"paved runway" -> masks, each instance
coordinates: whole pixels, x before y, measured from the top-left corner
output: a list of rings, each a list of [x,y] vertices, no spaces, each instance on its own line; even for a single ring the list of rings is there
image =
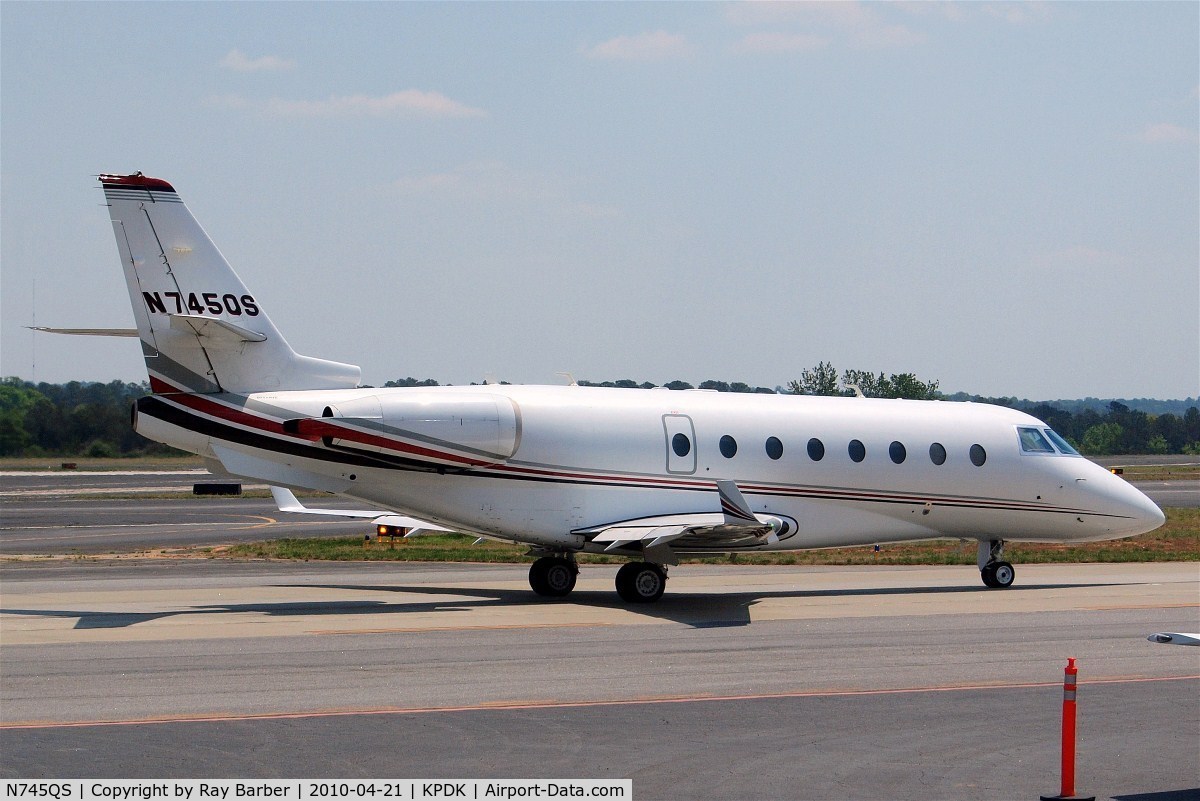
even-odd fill
[[[201,497],[116,499],[50,498],[35,496],[30,498],[8,498],[0,502],[0,555],[29,554],[121,554],[153,549],[226,544],[293,537],[361,536],[372,531],[370,520],[326,518],[280,513],[271,500],[240,497]],[[332,505],[344,508],[351,504],[333,501]]]
[[[611,567],[584,567],[578,591],[566,602],[534,602],[520,566],[335,565],[143,561],[5,565],[0,610],[0,771],[7,777],[339,777],[632,777],[635,798],[1028,798],[1057,790],[1057,747],[1062,668],[1068,655],[1080,659],[1080,787],[1105,798],[1185,799],[1200,792],[1200,649],[1155,645],[1144,639],[1155,630],[1200,630],[1200,571],[1195,564],[1019,566],[1017,587],[988,592],[970,568],[679,567],[673,571],[668,593],[656,606],[627,607],[614,598]]]
[[[0,471],[0,555],[29,554],[121,554],[151,549],[224,544],[290,537],[361,536],[371,530],[370,521],[282,514],[269,498],[191,495],[193,483],[234,480],[216,479],[204,469],[167,471]],[[353,503],[331,499],[305,500],[312,506],[354,507]],[[265,485],[244,484],[244,489],[266,489]]]

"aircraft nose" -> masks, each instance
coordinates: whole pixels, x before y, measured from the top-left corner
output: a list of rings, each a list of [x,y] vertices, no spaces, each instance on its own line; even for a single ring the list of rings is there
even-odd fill
[[[1139,492],[1144,500],[1143,513],[1142,522],[1147,526],[1146,531],[1151,531],[1165,524],[1166,518],[1165,514],[1150,498]]]
[[[1121,527],[1125,536],[1131,536],[1155,530],[1165,523],[1165,514],[1153,501],[1138,489],[1117,476],[1112,476],[1114,484],[1112,489],[1121,510],[1121,516],[1127,520]]]

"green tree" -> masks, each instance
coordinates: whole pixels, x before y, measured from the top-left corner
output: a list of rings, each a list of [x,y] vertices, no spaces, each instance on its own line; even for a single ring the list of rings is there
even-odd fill
[[[1118,447],[1124,432],[1121,426],[1116,423],[1102,423],[1089,428],[1084,434],[1081,445],[1084,453],[1091,455],[1104,455],[1114,453]]]
[[[386,381],[384,385],[385,388],[402,387],[420,387],[439,386],[438,382],[432,379],[418,380],[412,377],[405,377],[407,378]]]
[[[841,385],[846,388],[847,392],[841,394],[854,394],[855,387],[866,397],[890,397],[888,382],[882,371],[876,376],[873,372],[858,370],[846,370],[843,374]]]
[[[6,378],[0,384],[0,455],[17,455],[23,452],[33,441],[26,426],[26,417],[32,409],[36,408],[39,402],[45,400],[44,396],[15,378]]]
[[[887,397],[923,400],[932,400],[941,396],[938,391],[939,381],[922,382],[913,373],[904,373],[902,374],[893,374],[889,381],[889,389],[890,393]]]
[[[800,379],[789,382],[789,390],[794,394],[832,396],[839,395],[837,370],[829,363],[823,361],[811,369],[806,369],[802,371]]]

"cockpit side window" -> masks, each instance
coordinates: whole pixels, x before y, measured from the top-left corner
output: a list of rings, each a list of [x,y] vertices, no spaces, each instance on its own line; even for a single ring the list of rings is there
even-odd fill
[[[1043,453],[1054,454],[1055,452],[1053,447],[1043,434],[1037,428],[1027,427],[1019,427],[1018,432],[1022,451],[1029,453]]]
[[[1059,450],[1066,455],[1080,456],[1079,452],[1073,447],[1060,435],[1052,429],[1046,428],[1044,432]]]

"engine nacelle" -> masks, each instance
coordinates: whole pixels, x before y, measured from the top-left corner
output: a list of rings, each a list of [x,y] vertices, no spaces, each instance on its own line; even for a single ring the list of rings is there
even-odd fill
[[[508,397],[488,394],[422,393],[403,396],[376,395],[327,406],[322,415],[329,425],[301,427],[319,433],[327,446],[385,453],[400,450],[391,443],[398,440],[420,449],[423,445],[436,451],[448,450],[465,457],[475,464],[496,464],[511,458],[520,444],[520,418],[517,406]]]

